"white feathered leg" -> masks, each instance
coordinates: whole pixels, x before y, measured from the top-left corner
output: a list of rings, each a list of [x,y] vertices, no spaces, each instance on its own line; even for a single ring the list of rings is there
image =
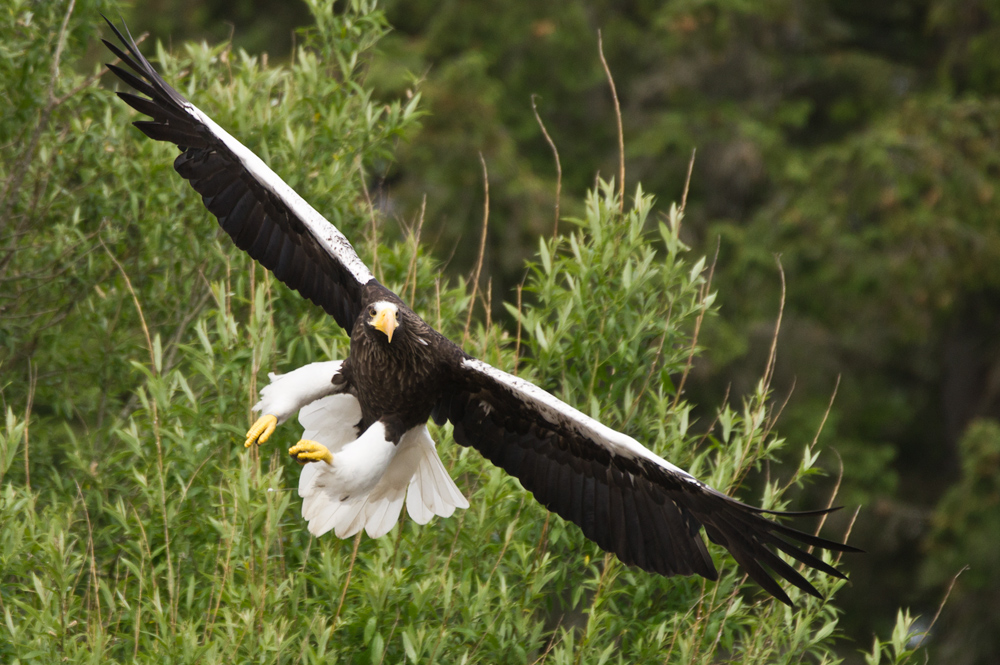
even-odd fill
[[[309,364],[286,374],[269,373],[270,383],[260,390],[261,399],[252,409],[263,413],[249,429],[246,436],[245,447],[266,442],[278,426],[303,407],[321,398],[334,392],[333,378],[340,370],[343,361],[329,361]]]

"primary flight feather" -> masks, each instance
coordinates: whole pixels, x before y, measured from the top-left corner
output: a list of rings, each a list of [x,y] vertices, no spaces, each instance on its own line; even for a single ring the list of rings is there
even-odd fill
[[[425,424],[430,420],[453,423],[456,443],[474,448],[513,476],[548,509],[579,526],[586,536],[624,562],[661,575],[699,575],[714,580],[718,575],[699,531],[727,549],[748,575],[783,603],[792,604],[774,575],[817,597],[818,591],[777,552],[840,579],[845,576],[805,547],[849,552],[857,549],[794,529],[766,515],[820,515],[828,510],[781,514],[749,506],[715,490],[655,454],[630,437],[601,424],[529,382],[475,359],[427,324],[396,295],[374,279],[345,236],[297,194],[261,160],[164,81],[128,38],[108,22],[124,49],[103,41],[125,66],[107,65],[112,72],[143,96],[118,91],[125,103],[153,119],[134,123],[147,137],[176,144],[181,149],[173,167],[197,192],[236,245],[273,272],[277,278],[329,313],[351,335],[350,356],[342,361],[313,363],[283,375],[272,375],[256,408],[263,413],[247,434],[246,446],[265,442],[277,426],[298,412],[304,436],[289,452],[304,465],[299,485],[303,516],[316,536],[332,530],[341,538],[365,529],[372,538],[385,534],[396,523],[404,502],[411,517],[423,525],[434,515],[446,517],[469,505],[442,465]]]

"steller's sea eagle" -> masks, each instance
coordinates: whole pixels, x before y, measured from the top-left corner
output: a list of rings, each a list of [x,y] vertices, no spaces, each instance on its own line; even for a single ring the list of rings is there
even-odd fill
[[[304,436],[288,453],[304,464],[299,484],[303,516],[316,536],[332,530],[342,539],[365,529],[371,537],[383,536],[397,522],[405,497],[408,513],[421,525],[435,515],[446,517],[469,504],[444,469],[426,427],[427,420],[452,423],[455,442],[472,447],[516,478],[545,507],[578,526],[588,538],[626,563],[666,576],[697,574],[714,581],[718,575],[699,530],[728,550],[746,573],[781,602],[792,603],[772,574],[819,598],[817,590],[777,552],[840,579],[846,577],[804,546],[851,553],[858,549],[782,525],[766,515],[822,515],[826,510],[793,513],[768,511],[744,504],[704,484],[629,437],[600,423],[532,384],[472,357],[421,319],[400,298],[377,281],[345,237],[256,156],[165,82],[128,38],[107,21],[127,52],[106,40],[105,44],[131,71],[109,64],[112,73],[146,97],[117,92],[129,106],[153,119],[133,124],[151,139],[175,143],[181,151],[173,163],[237,245],[284,282],[330,314],[350,335],[350,356],[346,360],[314,363],[270,379],[256,408],[263,413],[247,433],[246,446],[264,443],[277,426],[298,412]]]

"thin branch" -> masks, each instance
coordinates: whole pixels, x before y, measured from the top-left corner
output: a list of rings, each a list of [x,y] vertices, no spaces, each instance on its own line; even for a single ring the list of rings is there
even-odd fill
[[[922,647],[924,642],[938,620],[949,597],[956,583],[959,576],[969,568],[967,564],[953,577],[931,622],[914,651],[918,651]]]
[[[468,512],[463,511],[457,525],[455,535],[452,541],[448,556],[444,565],[440,570],[441,579],[444,582],[447,578],[461,532]],[[444,638],[449,619],[454,605],[454,597],[452,596],[447,605],[441,621],[441,627],[431,657],[427,662],[432,663],[436,663],[439,650]],[[470,497],[476,491],[474,489],[470,491]]]
[[[600,30],[598,30],[598,42],[600,59],[607,76],[613,99],[617,122],[619,157],[619,197],[620,213],[624,212],[624,196],[625,164],[623,131],[623,127],[619,101],[617,94],[616,87],[612,75],[604,55],[603,48],[602,35]]]
[[[681,216],[685,211],[693,170],[696,154],[696,148],[693,148],[689,162],[681,203],[680,210]]]
[[[98,575],[96,567],[93,536],[93,529],[85,499],[82,493],[82,490],[78,482],[74,480],[83,508],[88,530],[88,549],[89,551],[91,580],[93,591],[93,596],[97,611],[97,625],[99,626],[102,622],[100,600],[100,593]],[[97,628],[95,625],[95,637]]]
[[[478,291],[479,280],[483,263],[487,236],[489,215],[489,185],[487,165],[481,152],[479,155],[483,170],[484,186],[484,210],[481,237],[477,261],[472,280],[472,291],[463,338],[463,346],[468,340],[469,332],[473,312]]]
[[[483,340],[482,356],[486,356],[491,345],[489,341],[490,335],[490,331],[492,324],[492,276],[487,279],[486,293],[483,301],[485,313],[485,332]]]
[[[436,317],[436,324],[435,326],[437,330],[442,330],[442,317],[440,284],[441,280],[440,276],[435,278],[435,295]]]
[[[125,568],[125,577],[123,581],[119,582],[121,563],[122,559],[119,556],[115,561],[115,578],[113,588],[117,590],[120,589],[128,589],[128,585],[131,570],[127,565]],[[124,613],[117,611],[115,625],[108,633],[112,635],[120,635],[120,626]]]
[[[215,595],[216,585],[213,585],[208,606],[210,610],[205,626],[205,632],[202,643],[207,643],[212,635],[224,593],[224,589],[231,572],[230,566],[236,530],[236,517],[238,513],[238,497],[234,492],[233,520],[226,535],[226,556],[222,569],[222,578],[218,585],[218,596],[215,601],[214,609],[211,604]],[[221,484],[219,488],[219,504],[222,514],[221,524],[228,521],[225,508],[225,503]],[[218,555],[219,551],[217,548],[216,565],[213,574],[213,581],[218,579]],[[308,557],[308,546],[306,554]]]
[[[131,295],[138,314],[145,339],[150,358],[150,368],[155,377],[157,373],[153,343],[149,331],[142,308],[132,285],[131,280],[121,264],[104,242],[102,237],[98,237],[99,242],[124,279],[128,290]]]
[[[159,423],[157,402],[154,395],[149,401],[152,412],[152,423],[157,452],[157,461],[161,508],[164,532],[164,541],[168,572],[168,589],[171,613],[171,627],[176,628],[177,596],[176,598],[174,571],[172,563],[171,542],[166,504],[165,476],[162,440]],[[157,369],[154,348],[141,305],[128,274],[104,242],[102,237],[98,236],[100,243],[121,274],[135,305],[147,343],[147,347],[150,357],[150,369],[153,376],[158,378],[159,374]]]
[[[384,644],[391,644],[395,631],[398,626],[401,616],[402,604],[398,604],[397,607],[394,622],[390,630],[389,635]],[[388,650],[383,650],[382,656],[379,662],[380,665],[385,662]],[[485,637],[488,631],[483,631]]]
[[[541,656],[532,663],[532,665],[543,665],[548,655],[557,643],[556,637],[565,617],[564,614],[560,616],[555,627],[552,632],[547,645]]]
[[[861,510],[861,506],[858,506],[855,510],[841,540],[845,543],[848,541]],[[834,559],[834,565],[838,565],[844,552],[837,552],[836,556]]]
[[[707,308],[703,306],[697,317],[685,368],[677,388],[672,406],[672,408],[676,408],[682,395],[685,384],[693,365],[693,361],[701,326],[703,322],[705,314]],[[710,290],[719,254],[721,239],[718,239],[716,250],[712,263],[710,267],[708,276],[701,289],[699,300],[703,304]]]
[[[215,295],[208,278],[199,266],[198,273],[206,289],[201,298],[194,305],[188,304],[186,313],[171,339],[163,348],[167,349],[162,358],[162,375],[167,373],[175,366],[175,358],[178,351],[180,340],[192,320],[197,317],[210,297],[214,300],[220,311],[224,305]],[[134,391],[117,415],[118,421],[124,421],[135,408],[138,402],[138,395]]]
[[[263,354],[258,345],[254,343],[255,334],[251,333],[249,338],[251,353],[251,367],[246,408],[246,420],[250,423],[254,422],[253,413],[253,407],[257,393],[257,375],[260,369]],[[254,322],[256,318],[256,262],[248,257],[249,267],[249,308],[247,326],[247,331],[252,331]],[[256,449],[260,446],[251,446],[250,456],[253,462],[251,469],[251,475],[254,481],[257,481],[260,468],[260,452]]]
[[[810,451],[816,447],[820,436],[831,412],[839,387],[841,376],[839,373],[836,382],[823,416],[812,441],[809,447]],[[828,509],[832,507],[841,485],[844,469],[843,462],[838,452],[834,448],[833,452],[837,455],[839,464],[839,472],[834,488],[827,505]],[[829,513],[823,515],[816,528],[815,535],[818,535],[825,523]],[[795,482],[795,478],[791,478],[783,491],[788,489]],[[767,438],[767,430],[762,438]],[[807,550],[812,552],[812,546]]]
[[[533,112],[542,132],[554,155],[557,173],[557,178],[555,198],[555,207],[553,233],[553,238],[558,237],[558,228],[560,216],[561,184],[562,172],[559,154],[556,146],[553,140],[549,134],[538,112],[535,100],[537,95],[531,94],[531,101]]]
[[[838,392],[841,379],[841,374],[838,373],[835,383],[835,385],[829,400],[828,405],[825,411],[811,445],[816,446],[819,438],[830,414]]]
[[[770,434],[773,428],[777,423],[791,399],[797,384],[797,377],[793,377],[792,384],[780,406],[776,412],[772,411],[773,415],[769,415],[764,424],[761,439],[766,440]]]
[[[520,517],[523,508],[525,504],[525,499],[522,493],[522,498],[513,518],[509,523],[515,527],[508,532],[510,536],[506,537],[495,562],[490,572],[487,577],[484,587],[489,587],[492,578],[499,566],[502,562],[509,546],[513,539],[517,523]]]
[[[253,413],[252,408],[257,391],[257,376],[262,358],[257,345],[254,343],[254,334],[250,333],[249,338],[251,353],[251,368],[248,392],[247,418],[252,424],[253,420]],[[253,330],[253,324],[256,318],[256,263],[252,258],[249,262],[249,308],[247,326],[248,332]],[[256,478],[256,467],[253,474]]]
[[[517,310],[518,314],[517,319],[514,357],[513,374],[516,376],[518,372],[522,332],[522,303],[523,281],[517,285]]]
[[[417,281],[417,259],[423,223],[424,223],[427,198],[426,193],[423,196],[416,230],[413,236],[413,247],[410,261],[407,272],[407,282],[410,286],[410,293],[409,304],[412,308],[415,304],[415,292]]]
[[[28,362],[29,380],[29,388],[28,392],[24,418],[25,423],[23,432],[24,450],[25,487],[28,492],[31,492],[30,478],[29,455],[29,431],[32,408],[37,385],[38,371],[29,358]]]
[[[776,363],[776,355],[777,343],[781,326],[786,298],[786,285],[784,272],[780,260],[780,256],[776,254],[775,258],[778,266],[782,287],[778,314],[772,339],[764,375],[762,379],[762,392],[765,399],[770,390],[770,386],[773,376]],[[740,471],[734,480],[733,488],[739,486],[750,470],[749,466],[743,468],[743,462],[750,454],[751,446],[747,445],[737,467]],[[766,438],[769,434],[774,421],[773,419],[765,423],[759,439],[758,452],[763,445]],[[750,431],[757,431],[756,415]],[[752,434],[747,444],[752,442],[753,438]],[[790,392],[785,402],[790,398]],[[781,410],[785,409],[783,403]]]
[[[666,654],[663,661],[663,665],[666,665],[670,662],[677,639],[681,631],[677,630],[671,630],[671,641],[666,650]],[[696,605],[690,606],[686,613],[678,620],[675,619],[674,624],[677,625],[687,625],[688,619],[695,610],[701,606],[701,601]],[[740,585],[736,585],[737,590]]]
[[[101,69],[96,72],[87,78],[80,84],[69,92],[55,100],[55,106],[61,105],[77,94],[91,85],[102,77],[106,73],[106,69]],[[149,32],[144,32],[133,40],[137,46],[143,43],[145,39],[149,36]],[[121,62],[121,59],[116,57],[111,64],[117,64]]]
[[[376,274],[379,269],[378,260],[378,246],[377,223],[374,209],[365,178],[365,174],[361,164],[359,155],[358,162],[358,167],[362,188],[368,208],[370,217],[371,225],[372,263],[372,274]]]
[[[359,531],[354,540],[352,553],[346,577],[335,615],[331,624],[331,632],[333,632],[336,628],[339,617],[345,601],[357,555],[363,531]]]
[[[623,430],[635,412],[642,397],[648,388],[651,378],[658,368],[671,322],[672,314],[673,302],[671,302],[668,309],[663,331],[661,335],[656,354],[652,362],[642,385],[631,405],[627,414],[622,422]]]
[[[826,507],[828,509],[832,508],[840,489],[844,475],[844,466],[841,456],[837,453],[839,465],[837,478]],[[827,519],[829,513],[824,513],[821,518],[814,532],[814,536],[818,536]],[[811,552],[814,547],[810,546],[807,551]]]
[[[616,559],[609,553],[605,553],[603,564],[603,568],[589,609],[581,638],[577,648],[574,660],[574,665],[578,665],[582,662],[583,652],[589,642],[588,635],[588,630],[595,611],[603,593],[606,589],[615,579],[612,573],[615,569]]]
[[[212,295],[210,290],[203,293],[196,303],[188,303],[187,307],[187,311],[179,323],[174,333],[165,346],[166,351],[163,356],[162,361],[162,371],[165,375],[175,366],[175,358],[181,345],[180,344],[181,339],[186,331],[189,324],[200,315],[202,310],[209,300]]]
[[[700,448],[715,428],[719,421],[723,409],[727,405],[731,389],[731,383],[726,385],[726,388],[722,399],[720,402],[720,407],[716,410],[716,414],[713,420],[698,440],[694,447],[696,450]]]
[[[775,258],[779,271],[781,283],[781,293],[778,316],[776,321],[774,333],[772,337],[768,360],[763,381],[764,391],[768,391],[772,380],[776,361],[776,354],[777,342],[781,326],[786,298],[786,279],[780,259],[780,255],[776,254]]]
[[[152,567],[152,555],[150,549],[148,540],[143,523],[134,505],[129,503],[134,515],[142,536],[140,552],[141,558],[141,566],[140,573],[138,577],[138,598],[135,605],[136,611],[135,616],[134,647],[133,660],[137,659],[137,655],[139,648],[139,643],[140,627],[142,626],[141,617],[143,584],[145,579],[144,574],[145,561],[149,560]],[[151,579],[154,590],[154,597],[158,591],[155,574],[151,574]]]
[[[731,606],[737,595],[741,589],[741,585],[735,585],[725,601],[721,601],[716,605],[711,608],[712,615],[724,605]],[[708,649],[708,653],[715,653],[727,626],[727,621],[719,621],[719,628],[712,646]],[[717,595],[713,592],[713,598]],[[718,583],[714,587],[718,588]]]
[[[713,584],[711,596],[706,598],[705,593],[702,593],[699,598],[696,617],[691,630],[692,634],[699,629],[699,624],[703,624],[701,631],[701,636],[694,640],[694,649],[691,662],[697,662],[702,646],[708,635],[712,622],[706,619],[714,614],[717,608],[721,606],[721,601],[717,604],[718,595],[720,584]],[[714,654],[714,643],[708,652]],[[731,591],[734,596],[737,592],[738,586]],[[718,630],[722,631],[722,625]]]

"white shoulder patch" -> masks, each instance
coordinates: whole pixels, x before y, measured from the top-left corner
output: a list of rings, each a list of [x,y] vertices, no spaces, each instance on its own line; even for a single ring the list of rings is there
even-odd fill
[[[270,383],[260,389],[260,399],[252,410],[276,416],[279,424],[284,422],[297,411],[323,397],[332,394],[335,389],[331,380],[340,370],[343,360],[332,361],[311,363],[284,374],[269,373]]]
[[[567,423],[573,426],[579,432],[588,436],[595,444],[604,448],[615,455],[650,461],[683,478],[701,485],[703,484],[687,472],[657,455],[631,437],[610,428],[586,415],[530,382],[502,371],[480,360],[472,358],[463,360],[462,365],[469,369],[486,375],[500,383],[526,403],[532,406],[549,422],[555,424]]]
[[[303,224],[328,252],[348,269],[357,281],[363,285],[372,279],[373,275],[359,257],[346,237],[307,202],[257,156],[189,101],[183,105],[187,112],[204,125],[209,131],[226,145],[260,184],[276,195]]]

